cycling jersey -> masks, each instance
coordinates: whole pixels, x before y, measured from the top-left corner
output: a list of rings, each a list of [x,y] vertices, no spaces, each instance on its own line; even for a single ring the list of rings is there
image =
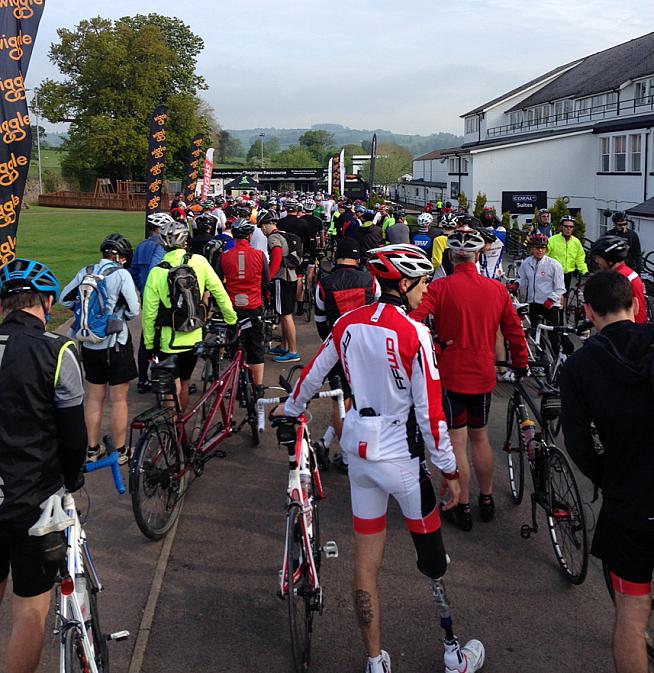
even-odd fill
[[[503,226],[499,226],[493,231],[497,239],[490,245],[489,249],[485,250],[480,256],[480,271],[484,276],[494,279],[499,279],[503,274],[502,263],[506,234],[506,230]]]
[[[318,391],[329,371],[340,360],[353,394],[353,407],[346,413],[340,447],[348,453],[370,461],[404,460],[419,454],[421,447],[417,440],[417,428],[421,433],[424,444],[430,452],[432,463],[444,472],[451,473],[457,468],[444,417],[438,369],[429,330],[407,316],[398,297],[383,295],[379,302],[350,311],[339,319],[311,363],[304,368],[292,394],[286,402],[285,411],[290,417],[299,415],[313,395]]]
[[[267,289],[270,282],[270,277],[268,264],[262,252],[253,248],[247,239],[237,239],[233,248],[223,253],[218,260],[217,274],[224,280],[226,289],[235,310],[261,308],[263,304],[262,294]]]
[[[639,275],[629,267],[623,261],[613,266],[613,270],[626,277],[630,282],[632,290],[633,296],[638,302],[638,312],[635,316],[635,322],[641,324],[647,323],[647,308],[644,285]]]
[[[521,290],[525,292],[525,300],[530,303],[543,304],[550,298],[556,306],[560,306],[561,297],[565,292],[563,270],[560,263],[556,260],[546,256],[539,260],[530,255],[521,264],[517,281]]]
[[[584,274],[588,273],[588,270],[585,259],[585,252],[581,243],[575,236],[570,236],[567,240],[561,233],[551,236],[548,240],[547,256],[557,260],[563,268],[564,273],[570,273],[577,270]]]
[[[435,268],[434,278],[443,277],[452,273],[452,265],[447,252],[447,235],[443,234],[436,237],[433,243],[432,262]]]
[[[411,243],[422,249],[431,260],[434,242],[437,236],[436,232],[423,232],[419,231],[411,236]]]

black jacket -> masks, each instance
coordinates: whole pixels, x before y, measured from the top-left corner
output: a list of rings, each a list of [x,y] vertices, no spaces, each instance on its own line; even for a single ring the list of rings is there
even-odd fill
[[[629,247],[629,252],[625,262],[627,266],[638,273],[642,273],[642,253],[641,246],[638,234],[631,229],[627,229],[625,233],[623,233],[616,228],[614,228],[607,232],[607,235],[618,236],[627,240]]]
[[[602,489],[604,512],[629,529],[654,531],[654,434],[652,427],[654,408],[654,326],[621,321],[609,325],[586,342],[582,348],[570,356],[561,372],[560,385],[562,401],[562,426],[568,452],[583,473]],[[600,456],[595,450],[591,433],[591,421],[595,424],[605,454]]]

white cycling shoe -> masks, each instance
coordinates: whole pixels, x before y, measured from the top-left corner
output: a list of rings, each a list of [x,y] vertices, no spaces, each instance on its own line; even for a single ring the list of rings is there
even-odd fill
[[[458,643],[454,646],[445,645],[445,651],[444,655],[445,665],[445,673],[473,673],[481,669],[485,660],[485,649],[482,643],[478,640],[472,639],[459,649]],[[463,657],[458,657],[460,653]]]
[[[386,651],[382,650],[379,656],[372,658],[368,657],[367,666],[364,673],[391,673],[390,655]]]

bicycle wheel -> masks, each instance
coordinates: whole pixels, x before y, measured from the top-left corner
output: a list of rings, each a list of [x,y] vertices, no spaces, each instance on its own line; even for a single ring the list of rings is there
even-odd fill
[[[246,416],[245,421],[249,426],[253,446],[258,446],[260,441],[259,437],[258,422],[254,387],[250,370],[242,368],[239,374],[239,384],[238,398],[240,406],[244,408]]]
[[[85,655],[80,634],[77,628],[73,627],[68,627],[64,635],[64,673],[90,673],[91,669],[91,665]]]
[[[138,527],[145,536],[153,540],[161,539],[171,528],[179,516],[185,488],[185,476],[180,479],[178,475],[184,466],[184,461],[174,433],[171,427],[165,424],[152,425],[141,437],[136,446],[130,477],[130,489],[132,497],[132,507]]]
[[[311,287],[307,280],[304,289],[303,297],[304,315],[305,320],[307,323],[311,322],[313,309],[313,297]]]
[[[295,673],[306,673],[309,667],[310,655],[310,644],[313,615],[311,609],[312,591],[309,576],[307,563],[302,542],[302,518],[300,508],[293,505],[288,511],[286,536],[287,542],[287,582],[288,590],[287,597],[292,657]]]
[[[586,576],[588,564],[588,544],[583,505],[572,469],[565,455],[557,447],[550,447],[547,465],[547,515],[549,532],[557,560],[566,578],[573,584],[581,584]]]
[[[85,543],[82,550],[85,572],[84,577],[85,579],[91,619],[91,631],[94,648],[96,665],[100,673],[109,673],[109,651],[106,637],[101,628],[97,600],[98,590],[91,578],[89,570],[91,564],[90,553]]]
[[[516,406],[514,398],[509,403],[507,410],[506,437],[504,445],[504,449],[506,453],[509,482],[511,498],[514,504],[519,505],[523,499],[524,489],[524,472],[525,450],[524,442]]]

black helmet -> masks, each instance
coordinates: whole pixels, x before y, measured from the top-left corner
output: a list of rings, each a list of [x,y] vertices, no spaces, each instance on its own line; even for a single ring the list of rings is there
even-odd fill
[[[249,207],[241,205],[236,207],[236,212],[238,217],[241,218],[248,218],[250,214],[251,210]]]
[[[591,256],[597,256],[602,258],[609,263],[615,263],[626,260],[629,250],[629,245],[625,239],[619,236],[613,236],[607,235],[599,238],[593,245],[591,249]]]
[[[628,219],[627,214],[623,211],[617,211],[613,213],[612,217],[612,221],[615,223],[628,221]]]
[[[241,218],[232,223],[232,234],[235,239],[245,239],[253,233],[255,229],[255,225],[251,223],[248,219]]]
[[[258,211],[257,216],[257,225],[261,225],[273,222],[275,218],[273,217],[272,213],[268,210],[263,209]]]
[[[197,231],[207,233],[211,232],[212,229],[214,229],[217,221],[213,216],[206,214],[208,215],[200,215],[195,218],[194,223]]]
[[[474,227],[481,235],[486,244],[496,242],[497,238],[492,228],[488,227]]]
[[[133,252],[131,244],[127,238],[118,233],[112,233],[104,239],[100,247],[100,252],[104,254],[109,253],[115,254],[120,256],[126,258],[125,267],[129,267],[132,258]]]

